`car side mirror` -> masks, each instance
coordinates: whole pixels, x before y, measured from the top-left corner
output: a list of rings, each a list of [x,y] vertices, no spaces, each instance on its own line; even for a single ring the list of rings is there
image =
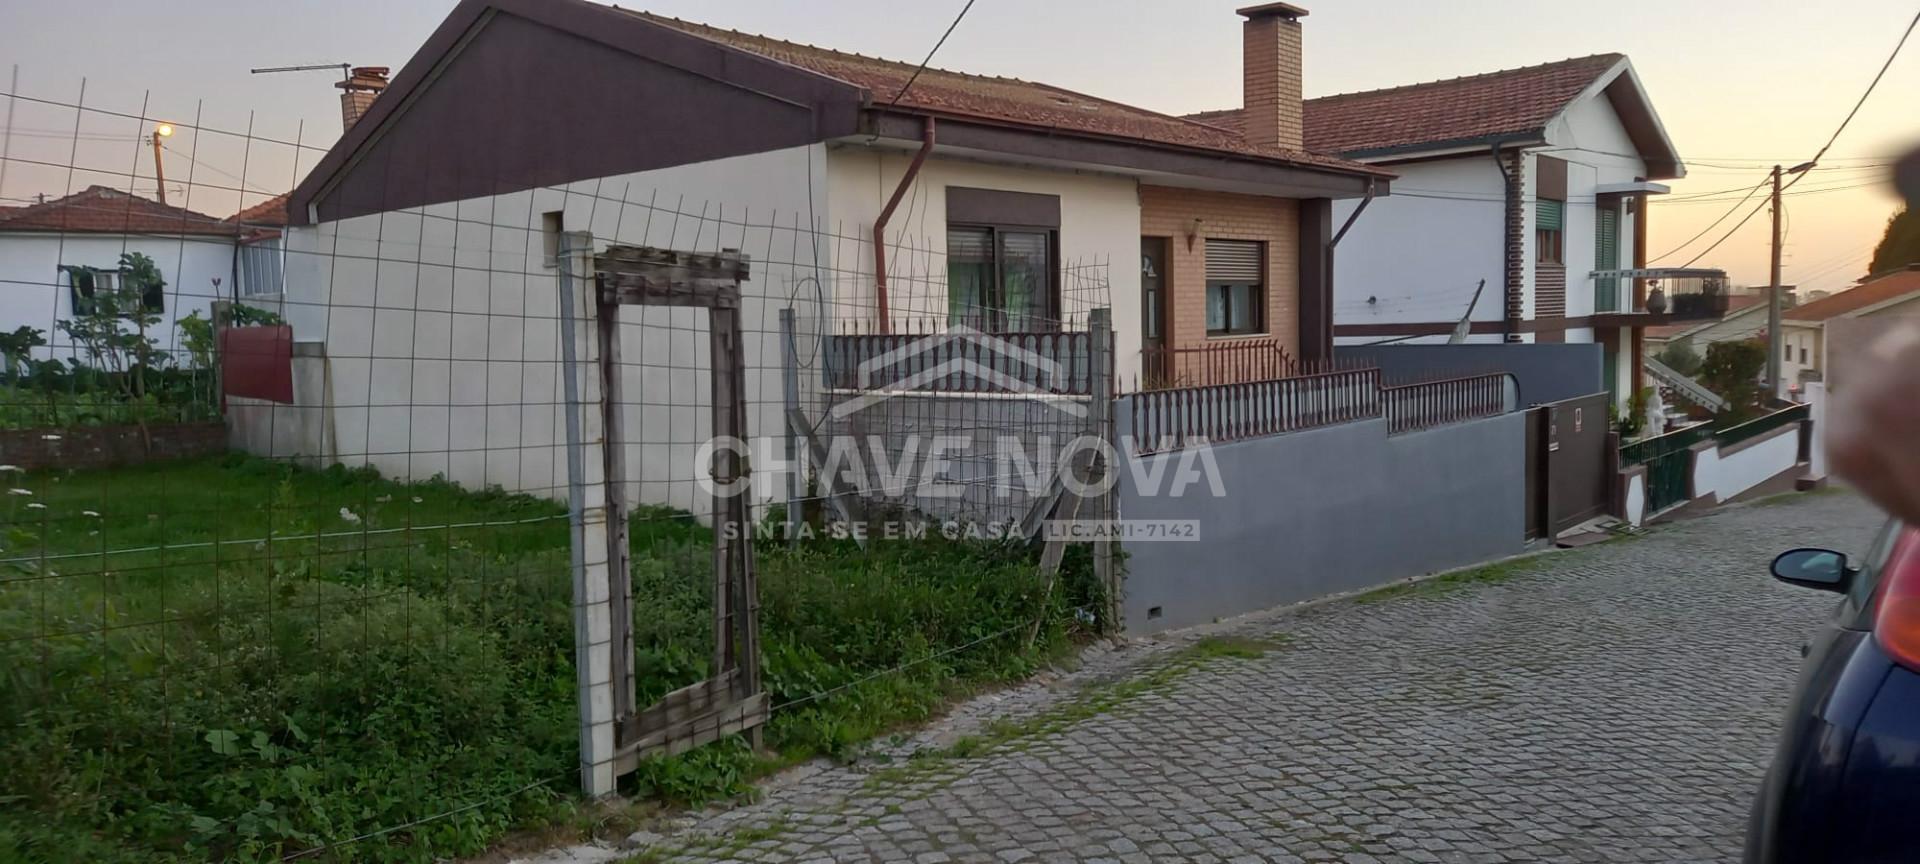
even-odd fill
[[[1847,590],[1854,571],[1847,566],[1847,558],[1844,554],[1830,550],[1813,548],[1798,548],[1781,553],[1772,561],[1771,572],[1776,579],[1792,585],[1826,591],[1843,592]]]

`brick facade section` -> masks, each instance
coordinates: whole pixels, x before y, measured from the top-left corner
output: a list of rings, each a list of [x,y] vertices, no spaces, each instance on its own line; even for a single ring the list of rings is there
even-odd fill
[[[1142,235],[1168,238],[1166,345],[1177,348],[1232,341],[1243,337],[1218,337],[1210,340],[1206,332],[1205,240],[1209,238],[1265,241],[1266,245],[1266,305],[1263,318],[1266,333],[1282,345],[1291,356],[1299,357],[1299,241],[1298,236],[1299,200],[1149,186],[1140,187]],[[1203,220],[1190,250],[1186,237],[1194,218]]]
[[[1526,260],[1524,191],[1525,183],[1525,161],[1520,151],[1509,151],[1501,156],[1501,165],[1506,175],[1505,188],[1505,269],[1504,302],[1506,330],[1504,342],[1524,342],[1519,327],[1525,312],[1525,284]]]
[[[227,432],[223,422],[151,425],[144,431],[138,425],[0,430],[0,462],[26,470],[59,469],[95,469],[215,455],[227,451]]]
[[[1297,151],[1303,149],[1304,123],[1302,87],[1302,34],[1300,21],[1282,16],[1263,16],[1247,20],[1243,26],[1243,133],[1250,144]]]

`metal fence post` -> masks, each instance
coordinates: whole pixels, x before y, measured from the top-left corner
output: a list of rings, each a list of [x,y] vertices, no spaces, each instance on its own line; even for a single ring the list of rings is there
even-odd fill
[[[784,437],[784,455],[788,468],[788,494],[785,515],[785,526],[788,546],[797,546],[803,493],[801,465],[802,451],[791,419],[799,414],[800,404],[795,312],[790,306],[779,310],[783,363],[782,368],[784,409],[781,427],[787,431]]]
[[[582,358],[581,346],[596,344],[590,315],[594,314],[591,235],[572,231],[562,236],[557,284],[568,483],[577,694],[580,721],[579,756],[581,791],[591,798],[615,793],[615,704],[612,667],[615,622],[612,607],[612,579],[606,506],[608,501],[600,410],[584,410],[606,398],[594,369],[596,358]]]

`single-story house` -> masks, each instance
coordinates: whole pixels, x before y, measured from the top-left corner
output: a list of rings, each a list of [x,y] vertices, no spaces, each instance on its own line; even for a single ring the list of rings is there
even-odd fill
[[[1723,342],[1738,341],[1765,335],[1768,306],[1764,292],[1737,293],[1729,296],[1727,313],[1718,318],[1700,321],[1685,321],[1645,328],[1644,353],[1647,358],[1657,357],[1674,345],[1684,345],[1696,355],[1703,357],[1709,346]]]
[[[1684,166],[1629,58],[1619,54],[1603,54],[1456,78],[1305,101],[1305,147],[1392,169],[1400,174],[1392,199],[1364,204],[1348,200],[1334,205],[1336,223],[1364,205],[1368,208],[1336,250],[1335,332],[1341,344],[1445,341],[1465,319],[1473,342],[1598,342],[1605,346],[1603,377],[1623,402],[1632,390],[1614,382],[1640,380],[1641,326],[1672,320],[1646,314],[1646,280],[1590,277],[1593,272],[1646,266],[1647,198],[1668,191],[1659,181],[1685,176]],[[1243,122],[1243,111],[1197,113],[1190,118],[1232,130]]]
[[[57,323],[75,317],[76,302],[83,308],[93,291],[119,277],[121,255],[138,252],[151,258],[165,282],[162,289],[143,298],[148,309],[159,314],[159,324],[153,335],[162,349],[176,349],[178,337],[174,322],[196,312],[208,317],[212,301],[229,296],[236,280],[235,225],[222,219],[96,184],[75,193],[26,206],[0,208],[0,331],[10,332],[23,325],[42,331],[49,345],[39,350],[40,356],[71,357],[76,351]]]
[[[1878,333],[1892,326],[1920,326],[1920,264],[1908,264],[1906,268],[1876,275],[1849,289],[1787,309],[1782,315],[1781,383],[1787,389],[1784,398],[1796,398],[1810,381],[1824,381],[1830,393],[1842,385],[1846,365],[1853,357],[1861,357]]]
[[[553,493],[565,477],[558,444],[556,250],[564,233],[589,231],[594,241],[700,251],[739,248],[754,260],[744,292],[750,431],[757,436],[782,432],[778,308],[795,307],[804,332],[918,330],[962,325],[1012,331],[1083,328],[1092,308],[1110,307],[1121,382],[1148,376],[1151,357],[1240,340],[1306,360],[1329,357],[1332,343],[1330,263],[1336,201],[1386,197],[1393,169],[1310,152],[1301,123],[1301,8],[1278,2],[1242,9],[1246,119],[1232,130],[1033,82],[926,68],[576,0],[463,0],[288,199],[285,310],[298,339],[325,345],[338,457],[413,476],[440,473],[462,483]],[[698,399],[702,324],[687,310],[624,309],[628,427],[642,500],[692,506],[691,456],[708,426]]]

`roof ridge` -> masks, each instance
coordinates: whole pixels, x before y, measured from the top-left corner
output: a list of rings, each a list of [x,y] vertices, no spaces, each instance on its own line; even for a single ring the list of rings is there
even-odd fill
[[[671,21],[677,29],[705,38],[699,33],[682,27],[730,34],[737,37],[872,62],[882,63],[910,73],[921,68],[919,64],[863,54],[755,33],[639,10],[614,6],[620,11],[655,22]],[[939,67],[928,66],[923,70],[978,81],[1006,82],[1048,90],[1058,94],[1150,115],[1174,122],[1237,134],[1213,125],[1192,120],[1187,117],[1087,93],[1044,82],[1016,77],[978,74]],[[1280,150],[1303,155],[1314,155],[1304,147],[1297,150]]]
[[[1346,98],[1377,95],[1526,72],[1533,72],[1551,67],[1568,65],[1610,57],[1610,65],[1625,59],[1629,56],[1621,52],[1602,52],[1594,54],[1484,72],[1373,89],[1333,94],[1305,99],[1304,103],[1323,102]]]
[[[1785,310],[1784,317],[1804,321],[1824,321],[1911,294],[1920,293],[1920,278],[1902,279],[1903,275],[1920,277],[1920,271],[1898,269],[1873,276],[1819,299],[1805,302]]]
[[[614,9],[640,18],[721,33],[834,55],[895,66],[905,70],[920,70],[920,64],[850,51],[756,33],[635,9],[630,9],[614,5]],[[1007,81],[1030,85],[1054,87],[1044,83],[1008,76],[986,75],[965,72],[928,65],[924,71],[933,72],[980,80]]]
[[[5,222],[28,221],[61,210],[71,209],[128,214],[138,212],[142,218],[176,222],[182,225],[219,225],[226,221],[219,217],[163,202],[104,184],[89,184],[86,188],[59,197],[8,209],[4,218]],[[114,202],[113,204],[88,206],[89,200]],[[125,206],[115,206],[120,202],[125,202]]]

